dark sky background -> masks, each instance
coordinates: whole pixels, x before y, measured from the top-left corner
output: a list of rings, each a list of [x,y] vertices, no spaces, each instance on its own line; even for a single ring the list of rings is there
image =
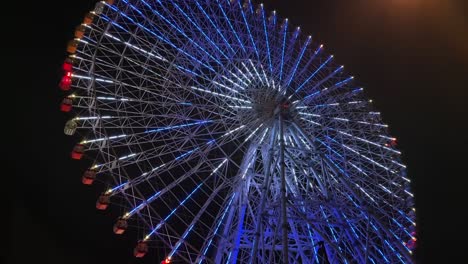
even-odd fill
[[[416,252],[419,263],[459,263],[460,257],[468,254],[459,248],[467,247],[465,232],[467,221],[463,216],[466,212],[467,161],[468,81],[468,0],[355,0],[351,1],[311,0],[264,0],[267,11],[276,9],[281,17],[286,18],[326,47],[365,90],[398,140],[416,198],[417,218],[420,246]],[[84,14],[93,7],[95,1],[67,0],[56,3],[45,1],[24,2],[16,11],[4,13],[9,22],[22,21],[14,26],[8,26],[7,33],[17,41],[14,48],[16,55],[3,51],[3,55],[11,59],[18,70],[14,88],[17,100],[14,116],[14,141],[14,150],[7,160],[9,166],[14,166],[14,190],[5,183],[2,189],[11,191],[9,204],[9,224],[3,233],[8,233],[6,255],[7,263],[116,263],[140,263],[131,256],[137,237],[130,234],[118,237],[111,232],[116,215],[111,212],[99,212],[93,207],[100,190],[97,186],[82,186],[80,179],[85,164],[70,160],[69,154],[75,142],[61,132],[67,117],[58,110],[62,94],[57,85],[61,77],[61,65],[67,54],[65,50],[67,41],[72,38],[74,29],[81,21]],[[150,254],[143,263],[159,263],[160,259]],[[1,175],[7,179],[12,175]]]

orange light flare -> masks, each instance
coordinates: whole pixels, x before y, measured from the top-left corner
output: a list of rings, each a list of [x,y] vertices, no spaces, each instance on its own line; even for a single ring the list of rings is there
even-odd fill
[[[445,45],[447,49],[452,51],[456,58],[468,64],[468,37],[468,17],[463,13],[468,5],[462,1],[440,0],[390,0],[386,1],[379,1],[378,8],[389,15],[393,24],[401,29],[411,27],[414,22],[433,34],[439,41]],[[371,0],[365,0],[367,4],[372,5]]]

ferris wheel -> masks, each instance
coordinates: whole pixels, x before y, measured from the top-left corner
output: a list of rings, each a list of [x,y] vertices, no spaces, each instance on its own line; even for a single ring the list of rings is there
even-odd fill
[[[353,79],[321,45],[273,12],[267,12],[261,4],[254,7],[250,1],[228,0],[173,0],[109,0],[99,2],[76,29],[74,38],[67,46],[68,56],[63,65],[64,75],[59,85],[66,94],[60,109],[71,117],[63,129],[66,134],[80,137],[70,156],[90,165],[81,178],[84,185],[97,184],[103,188],[95,207],[100,210],[117,210],[120,215],[113,228],[114,233],[121,235],[130,229],[136,231],[134,256],[142,257],[156,247],[165,254],[164,263],[412,263],[412,252],[415,246],[415,210],[407,176],[393,137],[377,112],[363,95],[363,89],[353,84]]]

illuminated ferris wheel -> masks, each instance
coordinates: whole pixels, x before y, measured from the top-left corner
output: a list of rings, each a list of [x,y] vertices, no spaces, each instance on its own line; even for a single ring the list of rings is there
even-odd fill
[[[119,210],[113,232],[121,235],[129,229],[136,230],[134,256],[142,257],[156,247],[165,254],[164,263],[411,263],[415,239],[413,198],[396,143],[379,114],[362,95],[363,89],[353,85],[353,78],[310,36],[305,36],[286,19],[280,19],[275,12],[266,12],[262,5],[254,7],[250,1],[226,0],[173,0],[108,0],[99,2],[76,29],[74,39],[69,43],[60,88],[67,92],[60,109],[71,116],[64,129],[66,135],[78,135],[80,140],[71,153],[72,159],[88,161],[90,165],[83,175],[82,182],[86,185],[97,183],[104,188],[96,204],[97,210]]]

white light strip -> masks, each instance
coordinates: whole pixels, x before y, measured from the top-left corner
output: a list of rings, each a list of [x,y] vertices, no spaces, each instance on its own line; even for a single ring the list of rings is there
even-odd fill
[[[375,201],[362,187],[356,183],[355,185],[367,196],[375,203]]]
[[[131,154],[130,154],[126,156],[121,157],[117,160],[123,160],[134,156],[138,154],[133,153]]]
[[[92,78],[87,76],[78,75],[74,74],[72,74],[72,77],[75,78],[83,79],[92,80]],[[98,78],[94,78],[95,81],[103,82],[108,83],[114,83],[113,81],[106,79]]]
[[[378,144],[374,142],[358,137],[339,130],[335,130],[341,134],[358,139],[359,140],[373,145],[393,152],[399,154],[401,154],[401,152],[395,150]]]
[[[262,64],[260,64],[261,69],[263,73],[263,77],[264,76],[268,87],[270,87],[270,84],[266,75]]]
[[[401,167],[404,168],[406,168],[406,166],[396,161],[392,160],[390,161],[395,164],[396,164]]]
[[[234,85],[238,87],[243,90],[245,90],[245,88],[233,81],[225,76],[220,76],[224,79],[228,81]],[[238,80],[246,86],[248,86],[248,84],[242,81],[243,80],[237,77],[237,76],[232,73],[232,74],[238,78]]]
[[[379,137],[384,138],[390,140],[396,140],[396,138],[392,137],[385,136],[383,135],[379,135]]]
[[[411,180],[405,177],[401,176],[402,179],[410,183],[411,181]]]
[[[137,155],[136,153],[134,153],[124,156],[118,158],[118,160],[124,160]],[[91,169],[95,169],[103,166],[106,164],[107,164],[109,163],[104,163],[102,164],[97,164],[91,167]]]
[[[244,141],[245,142],[247,142],[259,129],[263,126],[263,122],[262,124],[259,124],[261,125],[257,127]]]
[[[116,118],[112,116],[95,116],[93,117],[76,117],[72,120],[92,120],[105,119]]]
[[[378,184],[380,187],[388,193],[391,194],[393,194],[391,191],[381,184]]]
[[[316,125],[321,126],[323,126],[319,123],[315,122],[314,121],[303,118],[301,118],[301,119]]]
[[[262,83],[264,85],[263,79],[261,78],[259,73],[258,72],[256,68],[250,59],[249,60],[249,61],[253,68],[255,72],[258,77],[258,78]]]
[[[168,62],[168,60],[158,55],[156,55],[152,53],[142,49],[136,46],[129,43],[130,42],[125,42],[114,36],[108,33],[105,33],[105,35],[128,46],[141,52],[165,62]]]
[[[371,159],[364,155],[359,153],[359,152],[344,144],[341,144],[342,146],[351,151],[366,159],[367,160],[376,165],[394,174],[396,174],[396,172],[385,166]]]
[[[248,72],[252,79],[256,79],[255,78],[251,72],[243,62],[241,62],[241,63],[247,72]]]
[[[213,80],[212,82],[215,84],[224,88],[235,93],[239,93],[240,92],[236,90],[226,86],[220,83]]]
[[[217,172],[228,160],[227,158],[225,159],[224,159],[222,163],[217,166],[210,175],[211,176]]]
[[[213,92],[199,88],[192,86],[191,87],[192,89],[200,91],[211,94],[216,95],[218,96],[227,98],[238,101],[250,104],[252,102],[250,102],[246,100],[241,99],[230,96],[225,95],[215,92]]]
[[[368,176],[368,174],[360,168],[354,164],[352,162],[348,161],[349,164],[351,164],[351,166],[355,168],[360,172],[365,175]]]
[[[122,134],[122,135],[107,137],[100,138],[91,140],[85,140],[81,142],[81,144],[85,144],[90,143],[98,142],[102,141],[115,139],[124,137],[128,136],[126,134]]]
[[[238,68],[237,69],[242,75],[246,81],[250,84],[252,81],[247,77],[249,76],[245,75],[245,73]],[[246,84],[243,82],[247,87],[249,85],[247,84]]]
[[[268,126],[265,130],[265,131],[262,136],[259,142],[259,145],[262,143],[269,129]]]
[[[349,122],[349,119],[341,118],[331,118],[335,120]]]
[[[304,145],[309,151],[311,149],[304,139],[299,135],[296,134],[296,135],[301,141]]]
[[[241,125],[241,126],[228,132],[222,136],[221,137],[221,138],[229,135],[245,127],[245,125]]]
[[[75,38],[75,40],[76,40],[83,43],[88,44],[90,43],[86,41],[78,38]]]
[[[357,121],[357,123],[359,123],[368,125],[372,125],[382,127],[388,127],[388,125],[384,124],[375,124],[363,121]]]
[[[317,114],[307,113],[303,112],[299,112],[299,114],[305,115],[308,116],[321,117],[321,115]],[[298,106],[297,108],[299,108]]]
[[[107,97],[103,97],[99,96],[95,98],[99,99],[97,100],[102,100],[117,101],[132,101],[132,99],[127,98],[123,98]]]
[[[247,109],[252,109],[252,107],[250,106],[226,106],[232,108]]]

